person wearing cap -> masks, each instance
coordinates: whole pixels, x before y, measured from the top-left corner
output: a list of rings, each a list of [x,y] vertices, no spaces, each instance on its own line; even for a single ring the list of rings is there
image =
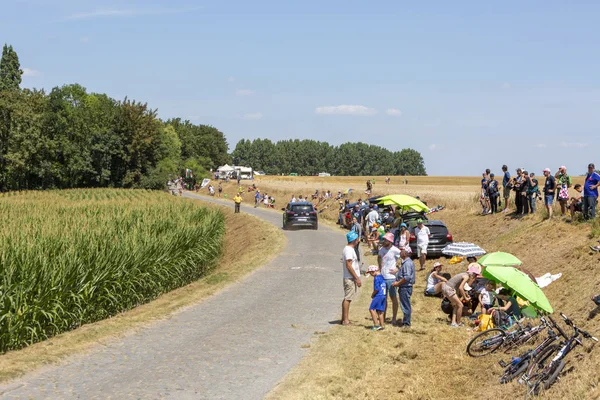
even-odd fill
[[[413,230],[417,240],[417,255],[419,259],[420,267],[420,271],[425,269],[425,265],[427,253],[427,249],[429,242],[430,231],[428,227],[423,224],[423,220],[419,219],[417,222],[417,227]]]
[[[385,282],[388,295],[390,297],[392,304],[392,325],[396,325],[396,320],[399,304],[397,294],[397,287],[392,286],[396,279],[396,274],[398,271],[397,264],[401,254],[400,249],[393,245],[394,236],[390,231],[383,236],[382,245],[378,253],[378,264],[382,275]],[[384,319],[387,309],[387,301],[386,303],[386,310],[384,310]]]
[[[366,218],[366,222],[368,231],[370,231],[374,224],[375,223],[376,223],[379,218],[378,207],[374,204],[370,204],[369,209],[370,207],[370,210],[367,215]]]
[[[592,162],[588,166],[588,172],[585,179],[583,195],[583,213],[584,219],[594,219],[596,214],[596,208],[598,196],[598,187],[600,184],[600,176],[595,170],[595,166]]]
[[[400,303],[400,307],[403,313],[402,327],[411,327],[411,318],[412,314],[411,299],[413,288],[415,281],[415,266],[410,257],[410,249],[403,248],[401,250],[401,258],[402,260],[401,265],[396,275],[396,281],[391,286],[398,287]]]
[[[548,219],[552,218],[553,211],[552,207],[554,199],[556,187],[556,179],[551,173],[550,167],[543,170],[544,175],[546,178],[544,188],[544,198],[545,206],[547,210],[548,214]]]
[[[557,193],[556,198],[560,204],[561,210],[561,216],[565,217],[567,209],[567,205],[569,198],[569,189],[572,185],[572,181],[571,177],[567,173],[566,166],[562,165],[555,174],[557,185]]]
[[[502,183],[503,189],[503,196],[505,204],[505,206],[502,212],[504,213],[508,212],[510,201],[510,191],[511,187],[509,187],[509,183],[511,180],[511,176],[509,171],[508,173],[508,169],[507,165],[503,165],[502,167],[502,171],[504,172]]]
[[[488,194],[488,183],[489,179],[488,175],[484,172],[482,175],[481,184],[481,188],[480,203],[482,207],[482,214],[485,215],[489,213],[490,213],[490,200]]]
[[[347,241],[347,245],[344,247],[342,255],[343,275],[344,298],[342,302],[342,312],[341,325],[350,325],[349,312],[350,303],[357,297],[361,286],[360,273],[360,266],[354,248],[359,241],[359,237],[355,232],[351,231],[346,235]]]
[[[386,295],[387,289],[385,281],[379,271],[379,267],[375,265],[369,265],[367,273],[374,278],[374,289],[371,296],[372,300],[369,309],[373,322],[372,330],[374,331],[383,330],[385,318],[384,314],[386,307]]]
[[[445,282],[447,282],[447,279],[441,275],[441,271],[444,265],[439,262],[435,262],[431,271],[427,279],[427,286],[424,293],[427,296],[436,296],[441,293],[442,285]]]
[[[442,284],[442,293],[451,303],[453,308],[451,326],[456,327],[464,325],[461,322],[463,310],[463,300],[470,301],[471,299],[464,287],[467,284],[471,285],[477,276],[478,274],[477,270],[473,264],[471,264],[468,271],[457,274],[446,282]],[[481,271],[481,267],[479,267],[479,272]]]
[[[410,233],[408,229],[408,227],[406,223],[402,222],[400,225],[400,230],[396,232],[398,232],[398,248],[405,248],[409,246],[410,238]]]

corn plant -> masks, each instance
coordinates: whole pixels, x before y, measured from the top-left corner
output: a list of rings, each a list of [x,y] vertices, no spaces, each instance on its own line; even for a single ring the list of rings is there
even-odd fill
[[[221,213],[201,207],[194,203],[162,193],[113,189],[30,192],[25,194],[0,197],[0,288],[0,352],[16,349],[88,323],[100,320],[150,301],[160,295],[198,279],[212,269],[221,253],[224,234],[224,218]]]

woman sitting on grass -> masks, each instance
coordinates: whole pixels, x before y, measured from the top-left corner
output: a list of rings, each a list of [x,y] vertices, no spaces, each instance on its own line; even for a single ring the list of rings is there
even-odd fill
[[[503,305],[494,310],[503,311],[517,320],[521,319],[521,311],[519,307],[518,303],[515,297],[511,293],[508,289],[502,288],[496,297],[502,301]]]
[[[441,294],[442,288],[443,283],[448,281],[445,277],[441,275],[441,271],[444,266],[439,262],[435,262],[431,271],[427,279],[427,286],[424,292],[425,296],[437,296]]]

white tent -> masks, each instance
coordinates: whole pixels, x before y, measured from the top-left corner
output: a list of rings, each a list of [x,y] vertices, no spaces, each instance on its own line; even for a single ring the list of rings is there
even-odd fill
[[[218,167],[217,170],[218,172],[225,173],[229,172],[234,171],[234,168],[226,164],[225,165]]]

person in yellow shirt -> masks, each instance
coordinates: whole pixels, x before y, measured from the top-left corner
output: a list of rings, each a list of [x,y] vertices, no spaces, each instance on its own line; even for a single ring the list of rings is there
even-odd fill
[[[233,199],[235,204],[235,213],[240,213],[240,207],[242,200],[242,198],[239,192]]]

